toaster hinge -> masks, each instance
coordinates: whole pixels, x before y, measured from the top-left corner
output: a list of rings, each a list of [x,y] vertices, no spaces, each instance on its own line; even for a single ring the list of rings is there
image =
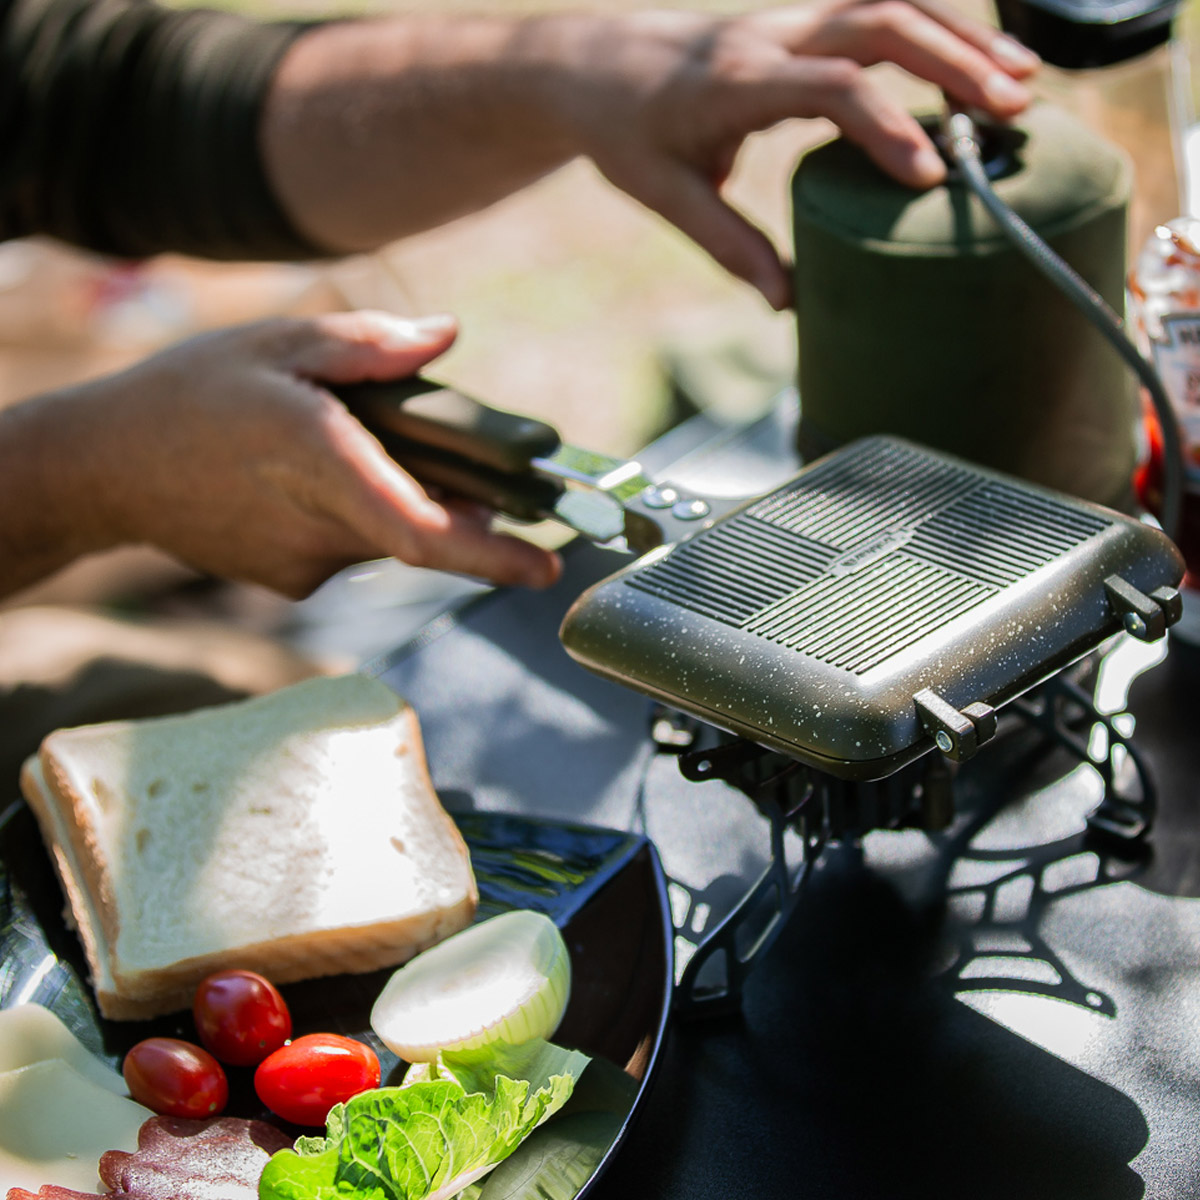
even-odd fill
[[[1146,641],[1156,640],[1164,635],[1168,627],[1178,621],[1182,614],[1182,599],[1178,589],[1170,587],[1161,587],[1146,595],[1117,574],[1105,578],[1104,587],[1112,608],[1120,617],[1124,628],[1133,637]]]
[[[971,758],[980,746],[994,736],[996,729],[996,712],[991,706],[980,702],[972,703],[960,711],[931,689],[924,689],[913,696],[922,725],[944,755],[958,762]]]

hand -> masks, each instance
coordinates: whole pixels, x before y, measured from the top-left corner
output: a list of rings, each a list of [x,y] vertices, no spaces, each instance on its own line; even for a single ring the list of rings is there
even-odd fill
[[[746,137],[790,117],[830,117],[886,171],[914,187],[932,186],[945,176],[943,163],[917,122],[863,68],[887,60],[1002,119],[1016,115],[1031,99],[1021,80],[1037,69],[1037,57],[995,29],[934,6],[938,0],[843,0],[831,7],[790,6],[727,19],[673,11],[611,16],[556,14],[522,19],[431,15],[333,23],[313,30],[295,43],[278,68],[264,108],[262,143],[271,183],[294,224],[316,244],[337,251],[369,249],[492,203],[579,155],[589,155],[612,182],[681,228],[732,273],[753,283],[777,309],[789,303],[791,277],[768,239],[721,198],[720,190]]]
[[[945,164],[914,117],[888,96],[863,68],[887,60],[934,84],[959,101],[1007,119],[1020,112],[1031,98],[1022,81],[1038,68],[1038,57],[1005,35],[926,0],[870,0],[824,7],[782,7],[730,19],[713,19],[677,12],[641,14],[548,32],[569,64],[562,85],[562,112],[582,146],[611,181],[682,229],[731,272],[755,285],[775,308],[786,307],[790,297],[789,275],[768,239],[719,196],[745,138],[790,117],[829,117],[885,171],[912,187],[930,187],[945,178]]]
[[[121,543],[150,542],[202,570],[301,596],[349,563],[391,555],[413,565],[478,575],[496,582],[546,586],[558,577],[558,557],[521,539],[493,533],[477,506],[436,501],[390,459],[375,440],[321,384],[409,376],[452,344],[457,330],[449,317],[408,322],[382,313],[356,312],[303,320],[273,320],[196,337],[146,360],[125,373],[19,405],[8,423],[0,422],[0,460],[13,466],[8,485],[20,485],[21,462],[30,470],[20,502],[54,529],[26,542],[67,546],[75,553]],[[19,578],[11,525],[7,539],[0,532],[0,580]]]

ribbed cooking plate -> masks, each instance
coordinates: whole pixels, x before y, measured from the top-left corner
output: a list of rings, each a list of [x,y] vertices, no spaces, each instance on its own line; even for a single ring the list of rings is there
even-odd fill
[[[568,652],[588,668],[734,732],[847,778],[880,778],[939,743],[964,752],[987,737],[991,711],[1092,649],[1127,623],[1129,594],[1140,595],[1144,617],[1149,594],[1178,584],[1184,567],[1176,549],[1160,532],[1129,517],[888,438],[872,437],[817,462],[775,492],[742,506],[718,524],[650,555],[587,591],[571,608],[561,630]],[[1171,616],[1166,592],[1155,599]]]

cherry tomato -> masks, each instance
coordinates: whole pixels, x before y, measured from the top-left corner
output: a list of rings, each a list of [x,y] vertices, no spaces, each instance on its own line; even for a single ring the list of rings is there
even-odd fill
[[[379,1085],[381,1074],[378,1058],[371,1048],[353,1039],[339,1035],[318,1033],[301,1036],[268,1056],[255,1070],[255,1089],[260,1099],[272,1112],[286,1120],[299,1125],[323,1125],[331,1106]]]
[[[207,1051],[189,1042],[174,1038],[154,1037],[138,1042],[124,1057],[122,1072],[132,1098],[158,1114],[186,1118],[205,1118],[219,1114],[225,1107],[228,1097],[228,1084],[222,1067]]]
[[[247,970],[225,970],[209,976],[200,983],[194,996],[193,1015],[200,1041],[220,1061],[232,1065],[245,1066],[257,1064],[285,1043],[292,1034],[292,1020],[285,1001],[273,984],[258,974]]]

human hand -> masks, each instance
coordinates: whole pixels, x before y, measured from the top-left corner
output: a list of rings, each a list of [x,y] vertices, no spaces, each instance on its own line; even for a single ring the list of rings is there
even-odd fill
[[[199,336],[147,359],[129,371],[25,404],[13,436],[33,430],[24,442],[48,457],[36,478],[57,477],[44,511],[58,516],[80,551],[121,543],[150,543],[209,573],[261,584],[290,596],[304,596],[342,566],[390,555],[414,565],[480,576],[501,583],[547,586],[561,570],[557,556],[518,538],[493,533],[478,506],[432,499],[319,382],[344,383],[409,376],[452,344],[457,330],[450,317],[411,321],[376,312],[353,312],[306,320],[276,319]]]
[[[787,306],[790,295],[789,273],[766,236],[723,200],[719,192],[746,137],[790,117],[828,117],[887,173],[916,188],[932,186],[945,178],[944,162],[917,121],[862,69],[887,60],[934,84],[959,101],[1005,119],[1018,114],[1031,100],[1023,81],[1038,68],[1038,57],[1005,35],[930,0],[843,0],[830,6],[788,6],[725,19],[670,11],[607,19],[547,18],[540,36],[548,41],[547,57],[564,63],[559,111],[583,150],[612,182],[678,226],[732,273],[754,284],[776,309]]]
[[[946,91],[960,102],[1008,119],[1031,99],[1022,81],[1038,68],[1037,57],[991,26],[964,17],[941,0],[833,0],[832,4],[790,5],[729,18],[673,10],[604,15],[566,12],[519,18],[438,13],[329,23],[296,40],[277,70],[263,110],[262,146],[271,184],[293,223],[316,244],[338,252],[370,249],[493,203],[579,155],[589,156],[613,183],[678,226],[731,272],[755,285],[775,308],[790,302],[790,275],[768,238],[721,198],[721,189],[746,138],[790,117],[828,117],[890,174],[912,187],[929,187],[944,178],[944,164],[920,126],[864,68],[889,61]]]

